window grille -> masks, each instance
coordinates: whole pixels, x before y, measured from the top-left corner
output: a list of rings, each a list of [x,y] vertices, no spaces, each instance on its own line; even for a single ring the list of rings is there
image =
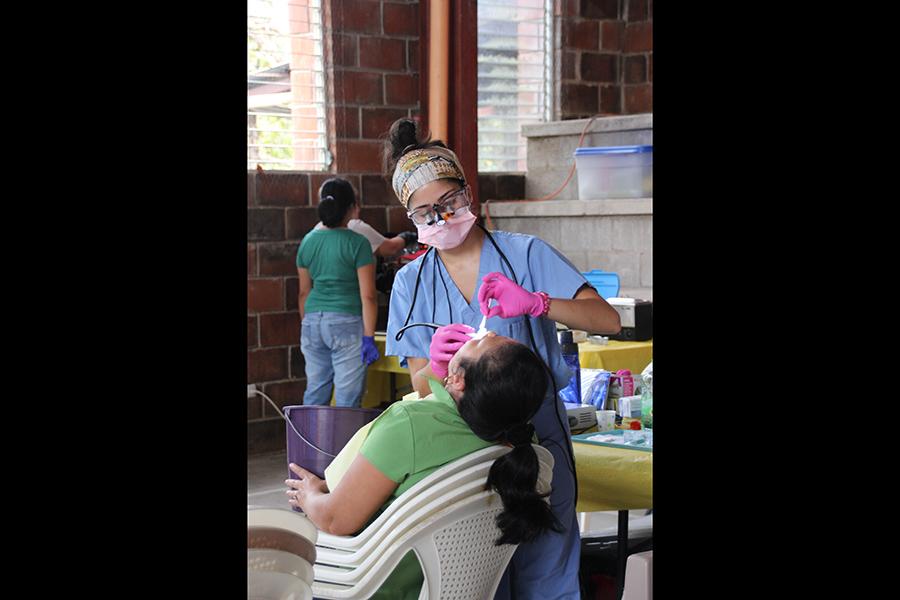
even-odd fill
[[[521,125],[549,121],[552,117],[552,66],[553,44],[552,0],[478,0],[478,81],[477,85],[478,107],[478,168],[480,172],[526,172],[526,144],[521,132]]]
[[[331,158],[327,145],[326,128],[326,99],[323,62],[322,0],[248,0],[248,170],[260,165],[265,169],[324,170],[330,164]]]

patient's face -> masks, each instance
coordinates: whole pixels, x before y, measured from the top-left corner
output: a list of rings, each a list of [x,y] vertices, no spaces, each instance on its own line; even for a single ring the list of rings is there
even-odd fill
[[[493,332],[488,332],[482,339],[472,339],[467,342],[458,350],[449,363],[448,368],[449,373],[453,373],[457,370],[459,362],[463,360],[477,361],[484,353],[489,352],[503,345],[518,342],[510,338],[504,336],[500,336]]]

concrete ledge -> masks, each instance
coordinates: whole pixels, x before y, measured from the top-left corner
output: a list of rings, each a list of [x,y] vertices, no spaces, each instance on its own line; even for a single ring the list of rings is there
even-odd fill
[[[652,129],[652,113],[596,118],[587,133],[593,133],[623,131]],[[556,121],[547,123],[527,124],[522,126],[522,136],[528,138],[573,135],[580,136],[589,119],[580,119],[576,120]]]
[[[515,217],[550,217],[573,216],[603,216],[626,215],[652,215],[652,198],[627,198],[623,199],[573,200],[554,200],[517,202],[491,201],[489,205],[492,218]],[[481,214],[485,215],[485,208],[482,204]]]

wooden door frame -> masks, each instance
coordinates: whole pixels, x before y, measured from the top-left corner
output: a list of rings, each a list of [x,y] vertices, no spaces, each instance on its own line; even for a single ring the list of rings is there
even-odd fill
[[[448,139],[443,140],[458,156],[473,194],[473,214],[480,215],[478,176],[477,102],[477,0],[451,0],[450,9],[449,93],[448,118]],[[421,122],[427,129],[428,117],[428,49],[430,0],[421,0],[419,13],[420,23],[419,57],[420,67],[419,78],[420,116]]]

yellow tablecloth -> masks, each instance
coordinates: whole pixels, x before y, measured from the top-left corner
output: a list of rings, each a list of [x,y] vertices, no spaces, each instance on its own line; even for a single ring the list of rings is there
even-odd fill
[[[585,512],[652,508],[652,468],[653,452],[601,446],[577,442],[573,442],[579,491],[576,511]]]
[[[394,374],[396,388],[402,393],[408,391],[407,386],[411,385],[408,369],[400,367],[398,358],[394,356],[384,356],[386,335],[375,333],[375,343],[381,357],[380,359],[368,367],[366,382],[366,390],[362,399],[361,406],[365,408],[377,407],[383,402],[392,401],[391,390],[391,374]]]
[[[587,341],[579,343],[579,360],[582,368],[588,368],[603,369],[614,372],[621,369],[627,369],[638,375],[652,361],[653,340],[638,342],[627,342],[610,340],[607,345],[599,345]]]

